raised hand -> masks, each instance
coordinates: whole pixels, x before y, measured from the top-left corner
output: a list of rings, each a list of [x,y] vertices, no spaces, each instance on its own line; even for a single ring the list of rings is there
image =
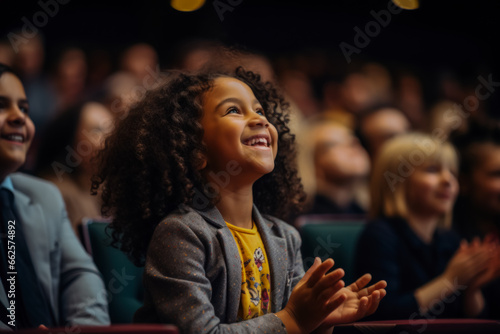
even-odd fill
[[[380,281],[368,287],[365,286],[371,281],[371,274],[365,274],[352,284],[340,290],[333,297],[334,301],[341,295],[345,296],[344,302],[332,312],[328,316],[323,323],[321,327],[329,327],[337,324],[354,322],[366,316],[373,314],[378,307],[381,300],[386,294],[385,288],[388,284],[384,281]]]
[[[321,263],[320,259],[316,258],[314,263],[295,287],[285,308],[276,314],[284,323],[289,333],[309,333],[320,325],[325,319],[328,316],[345,301],[348,294],[337,293],[344,288],[344,283],[341,279],[344,275],[343,269],[337,269],[328,274],[325,273],[334,266],[334,262],[331,258]]]
[[[476,279],[487,269],[490,258],[490,253],[477,237],[470,244],[463,240],[460,245],[460,247],[449,262],[443,276],[455,285],[463,285],[468,286]]]
[[[489,255],[488,256],[487,265],[485,269],[481,271],[471,280],[469,288],[471,290],[475,290],[479,289],[490,282],[500,277],[500,246],[495,242],[493,242],[493,238],[491,235],[487,235],[481,244],[476,239],[470,247],[474,249],[471,251],[483,252]]]

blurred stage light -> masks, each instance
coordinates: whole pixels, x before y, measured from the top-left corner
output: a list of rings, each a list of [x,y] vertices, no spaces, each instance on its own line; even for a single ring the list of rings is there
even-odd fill
[[[417,0],[392,0],[394,4],[401,8],[405,9],[412,10],[419,8],[419,1]]]
[[[171,0],[171,6],[175,9],[179,11],[185,12],[189,12],[194,11],[200,8],[204,5],[205,1],[206,0]]]

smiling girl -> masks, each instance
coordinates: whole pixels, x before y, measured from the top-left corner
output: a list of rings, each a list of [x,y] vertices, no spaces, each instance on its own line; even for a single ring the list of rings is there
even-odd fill
[[[354,284],[344,288],[342,268],[326,274],[333,265],[331,258],[323,263],[318,259],[308,272],[304,274],[300,248],[300,238],[296,230],[276,217],[283,217],[296,210],[303,199],[303,193],[294,162],[294,137],[288,129],[287,105],[270,84],[263,84],[257,75],[239,68],[235,75],[221,74],[173,74],[164,86],[150,93],[130,113],[107,140],[101,155],[101,170],[94,182],[95,189],[103,184],[104,213],[113,214],[114,238],[136,263],[145,263],[144,281],[146,292],[144,305],[136,314],[136,321],[171,323],[177,325],[183,333],[256,332],[277,332],[285,329],[291,333],[308,333],[316,330],[329,331],[334,324],[353,321],[374,312],[385,293],[385,281],[365,288],[371,277],[365,274]]]

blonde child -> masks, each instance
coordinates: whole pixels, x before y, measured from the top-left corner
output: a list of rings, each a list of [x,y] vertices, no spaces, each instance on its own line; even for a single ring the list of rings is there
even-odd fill
[[[359,240],[356,258],[356,272],[367,270],[376,278],[382,278],[388,281],[388,296],[381,305],[375,317],[379,319],[395,319],[475,317],[481,315],[485,307],[484,300],[480,287],[493,278],[490,268],[496,250],[492,250],[489,245],[478,240],[468,243],[460,240],[457,234],[449,229],[451,223],[452,207],[458,192],[456,153],[449,143],[443,143],[426,134],[413,133],[399,136],[384,144],[374,164],[370,187],[372,202],[370,213],[371,220],[367,225]]]
[[[289,215],[302,202],[303,194],[294,163],[294,138],[288,130],[287,105],[269,83],[262,83],[259,77],[240,68],[233,74],[173,74],[165,85],[145,97],[107,140],[101,156],[101,170],[94,181],[94,189],[103,184],[104,211],[113,215],[114,238],[136,263],[145,263],[144,281],[146,293],[144,305],[136,314],[136,321],[171,323],[177,325],[183,333],[270,332],[308,333],[315,330],[328,332],[334,324],[354,321],[374,312],[385,293],[385,281],[366,288],[371,275],[364,275],[354,284],[344,288],[342,268],[326,274],[333,265],[331,258],[323,263],[318,259],[309,271],[304,274],[300,250],[300,238],[296,230],[277,218]]]

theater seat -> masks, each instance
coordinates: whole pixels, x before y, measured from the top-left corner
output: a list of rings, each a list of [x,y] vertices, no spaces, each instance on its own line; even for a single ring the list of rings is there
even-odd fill
[[[297,218],[295,222],[295,226],[298,230],[302,239],[302,252],[304,267],[306,271],[313,263],[315,257],[319,257],[323,260],[332,257],[335,262],[334,268],[343,268],[345,272],[344,281],[348,284],[352,283],[356,277],[354,277],[353,268],[356,244],[359,236],[364,227],[366,220],[364,216],[344,216],[322,215],[304,215]]]
[[[89,220],[82,221],[82,238],[86,249],[91,254],[98,269],[101,273],[108,293],[109,309],[110,318],[112,324],[132,323],[134,312],[143,304],[143,299],[144,291],[142,283],[142,278],[143,268],[135,266],[127,257],[124,253],[110,245],[111,238],[105,228],[110,224],[108,222]]]

